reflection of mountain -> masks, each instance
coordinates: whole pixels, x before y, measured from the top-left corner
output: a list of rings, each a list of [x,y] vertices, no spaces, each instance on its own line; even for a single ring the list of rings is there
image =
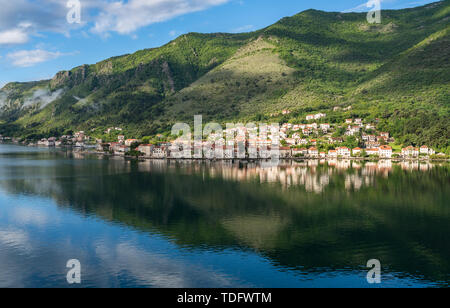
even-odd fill
[[[0,181],[0,188],[13,193],[42,195],[53,198],[60,204],[83,214],[96,215],[104,220],[117,222],[144,231],[157,232],[166,236],[178,245],[191,249],[216,249],[237,248],[255,251],[267,257],[275,264],[304,271],[357,270],[364,266],[368,259],[378,258],[391,271],[406,273],[435,281],[450,282],[450,248],[447,237],[450,230],[449,185],[449,166],[431,168],[428,172],[402,170],[401,166],[391,166],[390,172],[378,171],[378,166],[361,164],[346,170],[324,164],[310,167],[299,164],[272,169],[261,169],[256,166],[226,166],[219,164],[180,164],[161,162],[128,163],[97,160],[69,161],[55,160],[41,166],[33,159],[28,166],[5,167],[2,176],[6,175],[9,179]],[[316,180],[324,185],[320,193],[312,193],[294,177]],[[279,180],[289,178],[290,186]]]

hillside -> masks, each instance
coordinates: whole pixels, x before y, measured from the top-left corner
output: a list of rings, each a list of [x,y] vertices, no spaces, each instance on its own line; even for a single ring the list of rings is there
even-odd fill
[[[330,13],[313,10],[305,11],[259,31],[243,34],[186,34],[159,48],[139,51],[133,54],[109,59],[93,65],[85,65],[66,72],[58,72],[52,80],[29,83],[10,83],[0,90],[0,133],[31,138],[62,134],[79,129],[91,131],[101,137],[102,131],[109,126],[122,126],[128,135],[136,137],[167,133],[175,121],[193,121],[193,114],[202,114],[206,119],[223,123],[227,121],[302,121],[307,113],[321,110],[329,115],[328,122],[337,122],[347,117],[379,118],[380,129],[388,130],[401,142],[407,144],[427,144],[449,152],[450,128],[450,1],[443,1],[417,8],[382,12],[382,25],[369,25],[365,13]],[[334,106],[353,106],[350,112],[332,112]],[[270,117],[284,109],[290,109],[291,115]]]

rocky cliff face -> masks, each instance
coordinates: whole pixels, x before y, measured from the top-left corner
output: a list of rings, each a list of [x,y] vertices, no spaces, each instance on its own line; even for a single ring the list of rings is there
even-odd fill
[[[89,65],[84,65],[69,71],[63,71],[59,72],[54,76],[50,82],[50,88],[55,89],[62,87],[72,87],[80,84],[85,81],[89,71]]]

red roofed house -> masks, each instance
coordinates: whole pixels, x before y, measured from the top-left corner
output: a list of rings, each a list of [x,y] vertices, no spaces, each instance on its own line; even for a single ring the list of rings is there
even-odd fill
[[[393,153],[392,147],[387,145],[383,145],[379,147],[379,156],[382,158],[391,158]]]
[[[317,148],[313,147],[312,147],[308,149],[308,155],[311,157],[318,157],[319,153]]]

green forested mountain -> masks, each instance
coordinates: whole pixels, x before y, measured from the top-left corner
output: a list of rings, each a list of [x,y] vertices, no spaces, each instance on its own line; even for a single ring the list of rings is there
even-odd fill
[[[52,80],[27,83],[10,83],[0,90],[0,134],[36,138],[67,133],[80,129],[100,135],[105,128],[112,126],[122,126],[128,135],[135,137],[148,136],[169,132],[173,123],[180,121],[192,122],[194,114],[202,114],[205,121],[213,120],[222,123],[229,121],[302,121],[307,113],[321,111],[328,114],[327,122],[337,122],[352,116],[379,120],[379,129],[390,131],[402,144],[427,144],[450,153],[450,1],[442,1],[416,8],[393,11],[383,10],[381,24],[368,24],[365,13],[332,13],[309,10],[284,19],[262,30],[243,34],[186,34],[160,48],[150,49],[57,73]],[[351,106],[353,110],[332,112],[335,106]],[[274,115],[284,109],[290,109],[290,115]]]

